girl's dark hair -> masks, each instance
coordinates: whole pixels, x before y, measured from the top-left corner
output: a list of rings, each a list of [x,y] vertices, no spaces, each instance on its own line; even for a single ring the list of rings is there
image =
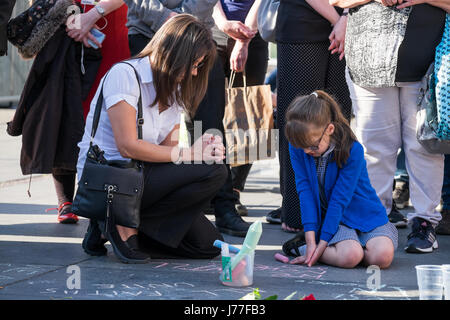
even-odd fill
[[[357,139],[350,127],[346,118],[344,117],[338,104],[330,95],[323,91],[317,90],[312,94],[298,97],[289,105],[286,115],[285,135],[290,144],[297,148],[306,148],[314,142],[310,140],[310,135],[311,125],[317,128],[323,128],[332,122],[335,128],[333,133],[330,137],[335,144],[334,159],[340,169],[345,164],[350,154],[350,149],[353,142]]]
[[[192,117],[205,94],[207,89],[209,72],[214,63],[216,52],[216,47],[209,29],[202,23],[193,16],[188,14],[179,14],[168,20],[157,32],[152,39],[142,51],[136,56],[139,58],[146,57],[151,57],[151,63],[156,96],[152,106],[159,104],[166,107],[175,102],[184,107]],[[196,77],[191,74],[195,62],[204,56],[201,67],[198,67]]]

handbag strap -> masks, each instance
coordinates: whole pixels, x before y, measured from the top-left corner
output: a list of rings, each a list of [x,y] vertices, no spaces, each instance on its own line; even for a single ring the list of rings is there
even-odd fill
[[[142,105],[142,99],[141,88],[140,83],[141,83],[139,75],[133,65],[127,62],[123,61],[118,63],[123,63],[131,66],[135,73],[138,82],[139,90],[138,110],[137,121],[138,135],[138,139],[142,139],[143,137],[142,127],[144,123]],[[90,143],[92,147],[94,137],[97,130],[101,112],[101,110],[104,98],[103,93],[103,86],[109,71],[104,78],[100,92],[97,101],[93,119],[91,134],[91,141]]]
[[[232,88],[233,86],[234,81],[236,73],[236,71],[232,70],[230,76],[228,86],[228,88]],[[246,79],[246,73],[244,68],[243,74],[243,78],[244,88],[248,87],[247,86]]]

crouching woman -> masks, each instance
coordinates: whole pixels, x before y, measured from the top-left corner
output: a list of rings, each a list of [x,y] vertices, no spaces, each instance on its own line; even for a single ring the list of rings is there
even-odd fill
[[[109,160],[135,159],[143,162],[145,182],[141,205],[139,230],[117,225],[111,226],[105,234],[103,223],[91,220],[83,242],[83,249],[90,255],[103,255],[107,253],[105,242],[110,242],[118,259],[126,263],[146,263],[151,258],[213,258],[221,252],[212,245],[215,239],[223,239],[214,225],[201,213],[224,183],[227,173],[225,166],[221,163],[224,157],[224,147],[220,137],[205,134],[194,143],[192,147],[183,149],[178,146],[178,133],[180,117],[183,110],[192,116],[206,92],[209,71],[213,64],[216,52],[214,43],[209,30],[192,15],[182,14],[170,19],[157,33],[137,57],[113,66],[103,79],[91,104],[83,138],[79,145],[78,178],[81,176],[90,142],[90,136],[96,103],[103,85],[103,104],[94,142],[105,152],[104,157]],[[137,139],[137,114],[139,97],[141,97],[144,122],[142,129],[144,139]],[[136,78],[135,69],[140,79]]]

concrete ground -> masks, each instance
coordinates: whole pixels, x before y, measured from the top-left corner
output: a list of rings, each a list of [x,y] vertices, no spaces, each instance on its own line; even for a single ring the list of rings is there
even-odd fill
[[[238,299],[258,288],[263,298],[274,295],[281,299],[297,291],[296,297],[312,294],[319,300],[372,299],[418,299],[418,290],[414,265],[423,264],[450,264],[450,236],[438,236],[439,249],[431,254],[407,254],[403,249],[410,229],[399,229],[399,244],[393,264],[389,269],[379,271],[363,267],[347,270],[318,264],[310,268],[304,266],[283,264],[273,258],[274,254],[281,251],[281,244],[294,235],[281,231],[280,225],[266,223],[265,214],[281,205],[278,176],[278,163],[276,159],[257,162],[253,167],[241,200],[249,209],[249,216],[244,219],[249,222],[260,220],[263,224],[263,233],[255,255],[254,278],[253,284],[249,287],[235,288],[225,286],[219,281],[220,257],[210,260],[154,260],[144,265],[130,265],[119,263],[108,244],[108,257],[92,257],[84,253],[81,243],[89,221],[83,218],[75,225],[64,225],[56,223],[56,211],[45,212],[47,208],[56,207],[56,198],[51,175],[33,175],[30,191],[31,198],[26,194],[29,187],[29,177],[22,177],[19,166],[21,138],[8,136],[5,131],[7,121],[12,117],[14,110],[0,108],[0,205],[0,300],[21,299],[99,299],[230,300]],[[242,244],[243,238],[225,236],[226,241],[237,246]],[[401,210],[404,214],[413,209]],[[208,216],[213,222],[215,216]]]

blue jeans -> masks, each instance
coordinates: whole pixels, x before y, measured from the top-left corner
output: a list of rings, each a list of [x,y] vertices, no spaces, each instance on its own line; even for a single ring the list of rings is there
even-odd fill
[[[267,77],[264,82],[265,84],[269,84],[271,88],[271,91],[274,92],[276,90],[277,86],[276,82],[277,72],[277,68],[275,68]]]
[[[395,173],[395,180],[409,183],[409,178],[408,174],[406,170],[405,159],[405,154],[402,148],[397,158],[397,169]]]
[[[442,208],[448,210],[450,209],[450,155],[446,154],[448,155],[445,155],[444,170],[444,176],[442,192],[442,201],[443,203]]]

